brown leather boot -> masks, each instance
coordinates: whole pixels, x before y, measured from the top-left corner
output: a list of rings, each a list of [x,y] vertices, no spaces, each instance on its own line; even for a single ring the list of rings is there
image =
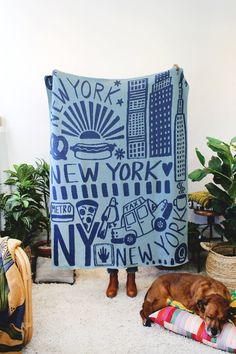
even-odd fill
[[[110,279],[108,287],[106,291],[106,293],[107,297],[112,298],[116,296],[117,295],[118,287],[118,274],[116,273],[110,273]]]
[[[132,297],[136,297],[137,293],[137,289],[135,281],[135,273],[127,273],[127,277],[126,290],[127,296]]]

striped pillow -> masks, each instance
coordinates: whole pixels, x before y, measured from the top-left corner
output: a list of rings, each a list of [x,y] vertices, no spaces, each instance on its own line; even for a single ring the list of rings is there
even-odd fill
[[[230,352],[231,353],[236,353],[236,328],[233,324],[229,323],[225,324],[221,333],[218,337],[213,337],[209,336],[205,330],[205,325],[203,320],[197,315],[191,313],[185,310],[180,309],[172,306],[169,306],[155,312],[149,316],[152,322],[156,323],[174,332],[203,343],[215,348]]]

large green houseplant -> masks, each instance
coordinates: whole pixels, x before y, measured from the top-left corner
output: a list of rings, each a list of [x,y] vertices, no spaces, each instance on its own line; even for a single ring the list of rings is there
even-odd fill
[[[234,137],[229,144],[217,139],[208,137],[207,142],[208,147],[215,153],[208,162],[198,149],[195,151],[200,162],[203,167],[195,170],[189,174],[189,177],[193,182],[200,181],[208,175],[212,175],[213,181],[205,185],[206,188],[212,196],[210,204],[213,210],[223,217],[222,223],[215,225],[216,232],[226,237],[228,241],[236,245],[236,137]]]
[[[50,243],[50,226],[48,202],[49,196],[49,165],[43,160],[38,160],[36,163],[36,167],[30,164],[25,164],[13,165],[13,169],[5,171],[8,175],[8,177],[4,182],[5,185],[9,186],[10,191],[8,193],[0,194],[0,211],[2,211],[5,222],[4,230],[2,230],[3,234],[6,234],[13,238],[20,239],[24,247],[33,244],[38,233],[46,229],[47,237],[47,243]]]
[[[205,186],[211,195],[210,207],[221,216],[222,221],[215,225],[215,231],[226,238],[228,242],[217,244],[202,244],[203,248],[209,251],[206,262],[206,268],[207,274],[214,278],[223,282],[229,289],[236,289],[236,202],[236,136],[228,144],[218,139],[207,137],[207,146],[215,153],[207,163],[205,158],[197,148],[196,153],[202,167],[193,171],[189,174],[189,178],[193,181],[200,181],[208,175],[212,175],[212,182],[206,184]]]

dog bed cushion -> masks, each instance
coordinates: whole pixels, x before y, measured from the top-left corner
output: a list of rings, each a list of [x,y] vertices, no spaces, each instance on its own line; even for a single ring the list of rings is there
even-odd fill
[[[171,305],[153,313],[149,317],[151,321],[164,327],[169,330],[195,340],[203,343],[212,347],[226,351],[232,353],[236,353],[236,327],[231,323],[226,323],[224,326],[222,331],[218,337],[213,337],[209,336],[205,330],[205,323],[198,315],[194,314],[189,311],[185,309],[183,305],[175,301],[167,301]],[[231,304],[232,307],[235,307],[236,303],[236,296],[235,291],[232,291],[231,294],[232,299]]]
[[[229,323],[225,324],[221,333],[218,337],[213,337],[209,336],[205,330],[205,324],[203,320],[197,315],[191,313],[184,310],[179,309],[172,306],[169,306],[155,312],[149,316],[152,322],[156,323],[164,327],[169,330],[213,347],[219,349],[227,351],[231,353],[236,353],[236,328],[233,324]]]

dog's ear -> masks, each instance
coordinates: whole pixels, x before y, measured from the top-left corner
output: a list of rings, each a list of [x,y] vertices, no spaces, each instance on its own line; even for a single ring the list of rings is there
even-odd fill
[[[201,299],[197,301],[197,307],[200,312],[204,312],[205,310],[205,308],[208,302],[208,299]]]
[[[205,310],[206,304],[207,306],[208,300],[206,299],[201,299],[199,300],[190,302],[188,306],[189,311],[190,310],[193,310],[195,312],[204,312]]]
[[[236,324],[236,308],[232,307],[230,307],[228,313],[228,317],[227,315],[228,320],[232,321],[234,324],[235,326]]]

